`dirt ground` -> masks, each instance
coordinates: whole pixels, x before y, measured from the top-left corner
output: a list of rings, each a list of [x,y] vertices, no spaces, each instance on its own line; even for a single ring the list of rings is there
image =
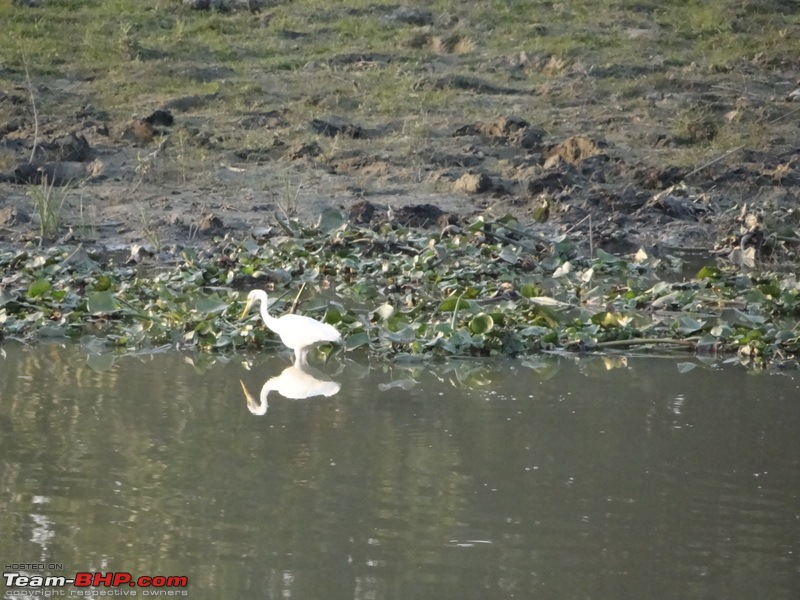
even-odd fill
[[[382,120],[364,112],[358,85],[362,73],[381,69],[393,57],[364,54],[335,56],[337,73],[353,82],[353,98],[307,97],[307,86],[286,86],[278,100],[252,110],[218,111],[216,94],[172,97],[157,104],[132,107],[133,118],[118,118],[92,102],[94,81],[33,75],[31,87],[40,107],[52,107],[34,115],[24,72],[11,73],[19,85],[0,90],[0,243],[7,247],[39,241],[42,228],[37,202],[48,201],[59,221],[46,243],[82,244],[99,250],[122,251],[139,244],[166,258],[185,246],[200,245],[225,234],[242,237],[275,225],[276,214],[314,223],[326,208],[340,209],[354,223],[374,225],[383,221],[435,230],[481,215],[496,219],[509,213],[545,240],[566,234],[592,247],[628,254],[640,248],[663,254],[681,250],[709,252],[745,265],[769,246],[777,262],[793,261],[800,235],[799,73],[795,65],[743,62],[738,69],[716,71],[654,62],[647,74],[621,65],[557,64],[521,53],[465,76],[458,54],[444,51],[435,54],[412,89],[443,90],[456,100],[451,111],[419,112]],[[610,77],[634,82],[657,72],[670,86],[616,96],[603,85]],[[223,80],[228,94],[243,82],[211,66],[207,78]],[[287,82],[282,74],[264,73],[264,82],[280,86]],[[542,84],[541,72],[553,71]]]

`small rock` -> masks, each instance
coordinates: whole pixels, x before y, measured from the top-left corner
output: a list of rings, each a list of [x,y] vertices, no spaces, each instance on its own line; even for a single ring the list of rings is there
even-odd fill
[[[386,18],[388,20],[416,26],[424,26],[433,24],[433,14],[430,10],[404,6],[400,6],[393,10]]]
[[[576,165],[590,156],[602,153],[601,147],[605,145],[604,143],[582,135],[579,135],[568,138],[551,149],[549,155],[551,157],[558,155],[568,162]]]
[[[493,183],[490,177],[485,174],[474,174],[466,173],[455,182],[453,186],[454,191],[468,193],[482,193],[492,189]]]
[[[109,127],[105,124],[97,124],[92,127],[92,130],[99,135],[107,137],[110,135]]]
[[[198,232],[206,233],[221,229],[224,225],[221,219],[212,213],[208,212],[201,215],[197,228]]]
[[[660,167],[650,166],[637,166],[632,173],[633,180],[642,187],[648,189],[662,190],[666,188],[679,183],[685,176],[686,170],[675,166]]]
[[[501,86],[497,86],[481,78],[459,74],[452,74],[439,77],[427,77],[423,78],[414,85],[415,90],[433,89],[436,90],[462,90],[480,94],[506,95],[510,95],[527,93],[526,90]]]
[[[564,168],[567,162],[561,154],[555,154],[548,157],[542,165],[543,169],[548,170]]]
[[[14,118],[7,121],[0,123],[0,138],[4,138],[8,134],[14,132],[18,130],[22,127],[23,123],[22,118]],[[8,144],[8,140],[3,139],[4,143]],[[15,142],[21,144],[17,139]],[[2,101],[1,97],[0,101]]]
[[[46,180],[48,185],[63,186],[79,182],[86,178],[86,165],[82,163],[72,162],[26,163],[19,163],[14,170],[13,177],[13,183],[22,184],[39,184]]]
[[[85,172],[87,177],[91,179],[96,180],[102,179],[105,177],[106,163],[98,159],[96,159],[86,164]]]
[[[286,147],[285,141],[275,138],[271,146],[254,147],[238,149],[233,152],[234,156],[242,160],[249,162],[255,162],[275,160],[283,154]]]
[[[296,160],[308,157],[314,157],[318,156],[322,153],[322,149],[317,142],[313,141],[310,143],[299,143],[292,146],[286,151],[286,157],[290,160]]]
[[[530,59],[525,51],[522,51],[517,54],[514,54],[507,57],[507,62],[510,67],[514,69],[524,69],[530,65]]]
[[[348,210],[349,217],[352,223],[357,224],[369,224],[371,221],[376,211],[376,206],[368,201],[364,200],[352,204]]]
[[[708,213],[708,209],[704,202],[705,198],[701,193],[682,184],[678,184],[670,187],[665,190],[654,195],[639,211],[645,211],[649,209],[655,209],[673,218],[686,221],[696,221]]]
[[[282,111],[274,110],[269,112],[253,113],[249,114],[239,120],[238,125],[244,129],[249,130],[262,128],[271,129],[288,126],[288,122],[284,116]]]
[[[252,12],[257,12],[266,5],[265,0],[209,0],[210,7],[221,12],[243,11],[248,10]]]
[[[26,223],[30,221],[29,215],[22,209],[15,206],[6,206],[0,210],[0,225],[6,226],[8,227],[17,225],[22,223]]]
[[[64,245],[70,242],[74,241],[75,237],[72,228],[68,228],[70,229],[55,241],[55,245],[58,246]]]
[[[508,142],[526,149],[540,148],[546,132],[541,129],[532,126],[524,119],[518,117],[510,116],[501,118],[489,123],[478,123],[468,124],[460,127],[453,133],[453,137],[482,135],[481,136],[506,138]]]
[[[92,104],[84,104],[75,112],[75,119],[79,121],[91,120],[92,121],[106,121],[110,119],[109,113],[107,111],[98,109]]]
[[[605,183],[605,176],[604,172],[609,159],[607,155],[603,154],[595,154],[585,159],[578,164],[578,167],[582,175],[587,178],[590,182],[597,183]]]
[[[454,137],[483,135],[483,125],[480,123],[474,123],[461,126],[452,134]]]
[[[430,47],[434,53],[445,55],[451,54],[460,55],[468,53],[475,49],[475,43],[469,38],[458,33],[454,33],[446,36],[435,36],[430,39]]]
[[[469,168],[477,166],[484,160],[483,156],[472,154],[450,154],[435,152],[429,158],[430,164],[445,167],[454,167]]]
[[[186,112],[206,106],[217,99],[218,93],[198,94],[180,97],[166,102],[160,107],[164,110],[175,110],[179,112]]]
[[[694,144],[712,140],[717,136],[719,129],[719,125],[713,117],[703,115],[686,123],[684,135],[678,137],[679,141],[690,144]]]
[[[456,220],[455,215],[447,213],[435,205],[429,204],[421,204],[419,205],[409,205],[401,207],[394,212],[396,222],[407,227],[423,227],[435,224],[440,224],[444,221]]]
[[[121,139],[129,141],[138,144],[149,144],[160,132],[150,123],[142,119],[137,119],[130,122],[122,134]]]
[[[167,110],[161,109],[157,109],[143,120],[147,123],[153,126],[172,126],[174,123],[174,116]]]
[[[533,127],[526,127],[513,132],[509,137],[509,142],[527,150],[536,150],[541,149],[545,134],[544,130]]]
[[[55,161],[82,162],[88,160],[91,154],[91,149],[85,137],[82,135],[73,133],[56,139],[51,142],[45,142],[40,144],[37,148],[37,155],[40,151],[42,155],[37,158],[43,161]]]
[[[310,126],[318,133],[330,137],[334,137],[342,135],[356,139],[363,137],[363,129],[359,126],[346,121],[337,117],[332,117],[326,120],[320,119],[313,119]]]
[[[431,34],[427,29],[412,30],[406,37],[399,40],[398,41],[399,46],[403,48],[421,49],[429,46],[431,38]]]
[[[131,250],[130,255],[125,264],[137,264],[145,260],[154,256],[154,251],[139,244],[131,244]]]
[[[509,117],[502,117],[484,127],[484,134],[490,136],[498,137],[507,135],[527,128],[531,125],[526,120],[518,117],[511,116]]]
[[[576,184],[577,179],[575,169],[566,164],[568,168],[560,170],[553,170],[534,177],[528,181],[527,189],[529,196],[537,196],[543,192],[552,193],[559,193]]]
[[[728,123],[732,123],[741,121],[743,115],[743,111],[736,109],[727,112],[723,115],[723,119]]]

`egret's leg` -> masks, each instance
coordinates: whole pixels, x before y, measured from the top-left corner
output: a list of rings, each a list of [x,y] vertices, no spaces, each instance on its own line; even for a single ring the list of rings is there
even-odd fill
[[[301,366],[307,364],[307,355],[310,348],[303,348],[301,349],[295,349],[295,366]]]

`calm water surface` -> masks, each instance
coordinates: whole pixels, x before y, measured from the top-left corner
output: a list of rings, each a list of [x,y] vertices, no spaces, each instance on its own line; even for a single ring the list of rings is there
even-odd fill
[[[63,563],[49,573],[71,575],[78,571],[126,571],[135,575],[186,575],[190,598],[410,599],[563,598],[659,598],[796,599],[800,591],[800,390],[798,376],[751,374],[738,367],[700,366],[688,372],[675,360],[632,358],[621,360],[549,358],[490,363],[460,362],[406,366],[372,363],[348,356],[308,372],[289,368],[286,356],[230,358],[173,354],[118,358],[86,355],[79,347],[43,346],[29,349],[5,343],[0,361],[0,558],[5,562]],[[266,404],[258,400],[264,382],[271,391]]]

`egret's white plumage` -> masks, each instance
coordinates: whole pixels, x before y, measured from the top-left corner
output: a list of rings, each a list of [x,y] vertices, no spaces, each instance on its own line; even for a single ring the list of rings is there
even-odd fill
[[[339,343],[342,335],[332,326],[305,316],[289,314],[277,318],[271,316],[268,311],[268,297],[265,291],[259,290],[253,290],[248,294],[247,301],[241,316],[242,319],[256,302],[260,303],[260,314],[266,326],[280,337],[283,344],[295,352],[296,361],[304,363],[308,352],[313,346],[325,342]]]
[[[268,408],[268,394],[272,391],[276,391],[287,399],[305,399],[317,396],[329,397],[338,393],[341,387],[339,383],[328,379],[323,373],[303,363],[298,363],[283,370],[281,374],[268,380],[263,384],[258,401],[251,395],[244,383],[239,380],[245,395],[248,409],[253,415],[265,415]]]

